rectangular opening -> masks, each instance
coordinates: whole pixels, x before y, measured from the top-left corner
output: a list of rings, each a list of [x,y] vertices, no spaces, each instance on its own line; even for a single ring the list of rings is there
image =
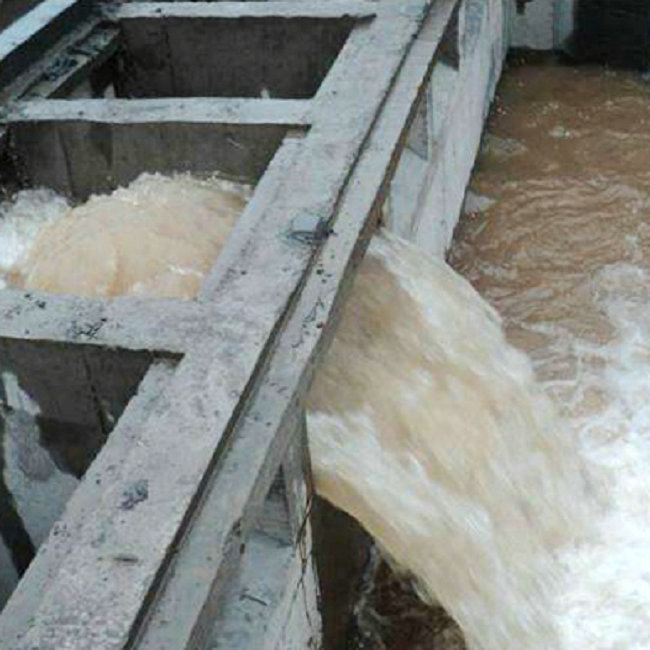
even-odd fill
[[[162,298],[193,300],[199,291],[264,172],[290,129],[295,134],[291,109],[272,100],[185,100],[164,100],[55,100],[43,103],[46,115],[33,119],[22,117],[9,125],[9,137],[4,153],[4,187],[8,199],[0,206],[0,288],[108,299],[124,295],[135,299]],[[301,122],[304,108],[299,100],[293,110],[294,122]],[[51,104],[64,108],[64,117],[56,116]],[[113,116],[116,102],[128,111]],[[74,105],[81,105],[83,115],[75,117]],[[31,109],[40,110],[41,102],[30,102]],[[231,117],[239,111],[241,120]]]
[[[232,18],[171,15],[159,18],[125,18],[120,21],[120,50],[115,63],[114,89],[117,97],[245,97],[308,98],[314,95],[337,57],[353,26],[352,18],[264,17],[242,17]]]
[[[356,22],[374,15],[365,0],[304,7],[299,3],[276,1],[272,3],[165,2],[161,3],[134,2],[115,7],[105,4],[102,15],[93,13],[58,41],[35,36],[26,46],[8,54],[0,81],[8,82],[18,75],[20,79],[11,84],[11,92],[20,97],[149,98],[174,97],[245,97],[308,98],[315,94],[340,52]],[[34,46],[48,44],[39,64],[27,70],[33,62]],[[10,62],[26,48],[21,67],[8,76]]]
[[[0,610],[4,606],[25,570],[63,512],[67,502],[113,430],[154,359],[152,353],[100,348],[95,346],[73,345],[4,339],[0,346],[0,526]],[[97,489],[101,489],[101,479],[97,478]]]
[[[167,174],[187,172],[199,175],[217,175],[246,183],[257,183],[290,128],[301,127],[306,107],[291,105],[278,106],[273,102],[256,102],[250,106],[204,100],[122,102],[118,100],[52,100],[25,104],[9,125],[4,152],[2,183],[11,187],[47,187],[63,193],[74,201],[83,201],[93,194],[107,192],[127,184],[144,172]]]
[[[122,295],[189,299],[195,296],[262,175],[289,131],[301,133],[308,102],[297,100],[239,100],[194,98],[169,100],[43,100],[23,103],[10,123],[3,153],[2,182],[8,201],[0,207],[0,219],[10,226],[0,236],[0,279],[11,288],[106,298]],[[138,183],[127,192],[122,189],[110,199],[96,197]],[[77,219],[74,231],[62,232],[73,219]],[[83,204],[94,196],[80,212],[67,207]],[[10,239],[11,231],[17,231],[17,240]]]

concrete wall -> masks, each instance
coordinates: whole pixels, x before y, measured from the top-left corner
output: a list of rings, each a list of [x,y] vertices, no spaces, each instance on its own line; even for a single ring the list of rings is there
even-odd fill
[[[397,233],[417,243],[425,250],[441,258],[450,245],[480,141],[484,122],[501,72],[503,60],[507,51],[509,0],[465,0],[458,16],[459,40],[459,61],[457,67],[441,58],[435,65],[423,102],[423,106],[412,127],[408,148],[404,151],[395,175],[385,213],[386,224]]]
[[[567,45],[574,28],[574,11],[577,0],[511,0],[510,14],[511,18],[511,46],[541,50],[563,49]]]
[[[289,462],[285,464],[267,498],[256,529],[247,541],[244,556],[227,595],[217,614],[206,650],[240,650],[247,648],[258,650],[320,650],[322,646],[322,624],[319,609],[320,593],[313,554],[312,526],[308,518],[312,502],[312,492],[299,475],[288,470],[289,464],[299,468],[298,456],[307,454],[306,448],[298,446],[289,451]],[[290,503],[297,506],[298,518],[292,517]],[[302,430],[302,444],[306,446],[306,430]]]

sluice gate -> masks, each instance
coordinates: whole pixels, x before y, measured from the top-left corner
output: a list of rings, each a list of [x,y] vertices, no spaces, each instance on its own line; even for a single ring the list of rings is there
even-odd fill
[[[52,528],[21,579],[0,615],[0,647],[16,649],[335,648],[344,634],[351,607],[353,576],[364,565],[363,548],[355,556],[345,535],[361,535],[344,516],[317,502],[311,490],[303,398],[336,327],[337,316],[369,239],[379,220],[439,256],[448,247],[507,46],[512,5],[504,0],[377,0],[99,3],[86,0],[63,0],[41,3],[0,33],[0,128],[1,182],[7,196],[19,188],[45,186],[78,201],[128,183],[143,172],[214,174],[255,184],[255,193],[196,300],[95,299],[11,290],[0,291],[0,361],[4,429],[21,425],[33,433],[27,443],[47,450],[63,473],[81,480],[63,510],[50,514]],[[10,533],[33,540],[20,490],[11,497],[18,521]],[[39,481],[33,468],[22,467],[21,485]]]

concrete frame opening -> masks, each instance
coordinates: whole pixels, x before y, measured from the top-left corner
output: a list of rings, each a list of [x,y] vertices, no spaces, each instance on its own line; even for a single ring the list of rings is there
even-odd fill
[[[198,11],[186,5],[174,10],[173,4],[162,21],[156,14],[140,10],[136,4],[123,10],[119,21],[120,40],[113,68],[116,97],[244,97],[307,98],[314,96],[348,38],[354,22],[351,18],[259,17],[229,18],[212,14],[209,10]]]
[[[3,442],[0,446],[0,510],[0,539],[11,556],[18,575],[9,576],[4,565],[0,582],[1,608],[19,578],[23,575],[54,524],[62,516],[66,502],[106,442],[154,360],[153,355],[146,351],[113,350],[101,347],[55,344],[39,341],[23,341],[7,339],[0,348],[0,420]],[[33,296],[32,305],[38,311],[47,310],[47,301]],[[101,328],[101,318],[97,324],[79,323],[79,330]],[[21,311],[15,311],[15,318],[21,319]]]
[[[158,139],[184,156],[159,156],[158,170],[178,170],[180,157],[190,172],[215,171],[259,181],[256,193],[196,301],[100,301],[51,297],[45,310],[28,308],[30,299],[17,292],[0,292],[0,313],[24,308],[20,322],[1,320],[0,339],[41,340],[148,352],[155,359],[105,445],[71,499],[61,523],[67,534],[50,536],[0,619],[0,637],[8,643],[93,644],[95,648],[228,648],[228,620],[215,632],[214,620],[222,610],[241,617],[242,576],[258,568],[262,539],[288,557],[284,580],[266,581],[274,604],[257,627],[234,626],[256,648],[322,648],[322,625],[329,648],[343,635],[350,615],[350,599],[335,615],[319,609],[313,555],[332,579],[341,559],[322,559],[335,542],[312,542],[312,513],[316,510],[304,450],[304,398],[311,377],[335,330],[338,313],[388,194],[412,180],[402,154],[417,158],[420,199],[407,216],[414,240],[439,253],[454,224],[440,217],[458,210],[504,51],[506,0],[447,0],[292,2],[129,3],[111,13],[86,11],[91,4],[64,0],[57,19],[74,16],[73,26],[44,34],[36,27],[11,46],[1,82],[11,102],[2,116],[4,153],[13,159],[16,179],[27,184],[46,184],[78,199],[128,181],[143,168],[140,151],[128,141]],[[123,43],[120,12],[155,12],[155,28],[180,9],[248,21],[327,21],[335,26],[330,60],[317,60],[295,88],[269,87],[270,99],[258,98],[270,77],[260,77],[237,93],[251,92],[250,97],[180,97],[154,96],[95,100],[65,99],[84,86],[99,95],[114,82]],[[98,330],[83,328],[71,341],[68,323],[82,313],[88,323],[104,322]],[[338,584],[352,584],[366,562],[363,551]],[[259,142],[262,152],[242,159],[238,145]],[[344,527],[331,512],[321,518],[343,538]],[[201,92],[236,92],[221,80]],[[89,589],[61,597],[79,579]],[[320,580],[325,598],[332,588],[333,580]],[[84,625],[59,625],[70,616]],[[135,507],[121,508],[127,493]],[[340,628],[328,634],[328,618]],[[271,263],[278,272],[268,278]],[[346,539],[357,539],[358,527]]]

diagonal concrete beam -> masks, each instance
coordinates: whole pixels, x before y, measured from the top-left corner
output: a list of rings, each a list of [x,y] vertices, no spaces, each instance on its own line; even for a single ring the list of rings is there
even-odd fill
[[[75,25],[89,16],[94,2],[90,0],[58,0],[54,2],[42,2],[10,26],[0,32],[0,87],[5,85],[16,77]]]

